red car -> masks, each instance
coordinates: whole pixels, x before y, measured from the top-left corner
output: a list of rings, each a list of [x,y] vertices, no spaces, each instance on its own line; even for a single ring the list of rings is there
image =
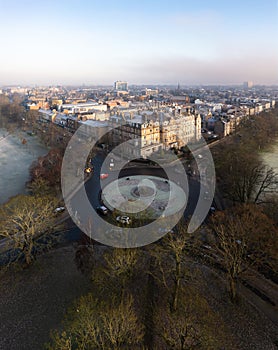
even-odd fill
[[[110,175],[103,173],[105,174],[100,174],[100,178],[101,180],[105,179]]]

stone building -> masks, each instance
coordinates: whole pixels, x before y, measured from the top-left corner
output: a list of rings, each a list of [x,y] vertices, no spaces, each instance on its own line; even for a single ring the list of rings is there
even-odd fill
[[[125,145],[119,148],[121,155],[127,158],[148,158],[152,153],[173,148],[180,148],[186,145],[190,142],[198,141],[201,137],[201,116],[190,113],[174,115],[165,113],[145,111],[140,114],[130,114],[129,116],[122,114],[111,115],[109,123],[112,128],[112,134],[113,146],[120,145]]]

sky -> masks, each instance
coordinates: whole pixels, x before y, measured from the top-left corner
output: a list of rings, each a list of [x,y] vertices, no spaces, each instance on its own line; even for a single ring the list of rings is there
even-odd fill
[[[96,85],[100,84],[111,85],[117,80],[124,80],[132,84],[169,84],[194,85],[241,84],[245,81],[252,81],[256,84],[278,85],[278,0],[139,0],[98,0],[0,0],[0,85],[17,85],[36,84],[40,85],[75,84]]]

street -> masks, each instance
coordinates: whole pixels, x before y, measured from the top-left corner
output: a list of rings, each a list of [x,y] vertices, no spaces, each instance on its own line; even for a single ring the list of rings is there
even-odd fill
[[[103,168],[101,169],[104,157],[100,152],[93,160],[94,172],[89,181],[86,182],[85,186],[88,198],[95,209],[100,203],[99,194],[101,190],[101,181],[103,186],[117,179],[116,172]],[[162,168],[150,166],[143,164],[138,164],[129,168],[125,168],[120,171],[119,177],[126,177],[134,175],[148,175],[167,178],[165,171]],[[193,214],[195,208],[198,201],[200,190],[200,184],[197,178],[195,178],[188,176],[187,179],[188,179],[189,195],[187,206],[184,214],[186,218]],[[182,184],[184,181],[181,174],[172,171],[172,180],[178,184]],[[99,177],[100,172],[105,172],[109,174],[108,178],[104,180],[100,180]],[[79,197],[79,192],[75,196]]]

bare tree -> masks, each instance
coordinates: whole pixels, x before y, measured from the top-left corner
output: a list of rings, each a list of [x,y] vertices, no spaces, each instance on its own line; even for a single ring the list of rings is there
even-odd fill
[[[264,112],[254,116],[245,119],[240,125],[239,130],[242,137],[242,142],[247,143],[255,150],[259,150],[265,148],[274,141],[277,137],[278,131],[277,112],[277,108],[268,112]]]
[[[226,270],[232,302],[236,299],[237,291],[237,281],[242,274],[251,267],[261,266],[264,264],[270,264],[275,267],[277,260],[277,244],[278,232],[273,222],[258,208],[254,205],[244,205],[216,214],[212,220],[212,229],[215,235],[215,240],[210,243],[216,251],[220,262]]]
[[[127,295],[120,303],[117,308],[111,308],[105,312],[101,313],[101,319],[103,324],[103,328],[105,337],[112,346],[113,349],[121,349],[125,347],[128,348],[133,345],[137,345],[139,343],[143,340],[144,333],[144,329],[142,325],[139,321],[134,310],[133,305],[134,304],[133,299],[130,295]]]
[[[46,349],[49,350],[73,350],[73,346],[72,339],[71,335],[69,334],[65,331],[61,332],[61,333],[56,330],[51,333],[52,343],[46,344]]]
[[[174,312],[162,302],[160,302],[155,311],[155,327],[154,331],[156,339],[156,342],[161,350],[167,349],[181,350],[204,349],[206,350],[219,348],[219,347],[223,341],[224,330],[216,314],[210,307],[205,298],[194,288],[188,286],[188,288],[184,289],[181,294],[179,303],[177,308]]]
[[[223,190],[223,194],[229,199],[234,202],[247,203],[255,203],[260,204],[267,200],[267,197],[270,193],[277,192],[278,177],[274,170],[265,165],[258,157],[250,147],[250,145],[229,145],[229,147],[224,147],[224,150],[216,158],[216,167],[218,178],[221,179],[220,183]]]
[[[67,349],[111,349],[115,350],[122,349],[142,349],[142,342],[144,334],[144,330],[143,326],[139,320],[134,309],[134,302],[132,297],[128,294],[124,299],[119,301],[117,298],[113,298],[108,304],[101,302],[91,294],[81,297],[71,310],[68,313],[65,322],[65,329],[60,333],[56,331],[52,335],[52,344],[48,344],[48,350],[58,350],[61,343]]]
[[[47,155],[40,157],[31,165],[30,169],[31,183],[36,180],[41,179],[48,183],[53,189],[59,190],[61,185],[60,183],[61,179],[61,170],[63,157],[63,153],[61,149],[54,148],[49,151]]]
[[[58,201],[54,197],[44,196],[40,197],[34,196],[19,195],[19,196],[14,197],[0,208],[0,235],[9,239],[8,242],[12,242],[14,247],[19,250],[24,258],[27,265],[31,263],[37,250],[47,245],[47,239],[44,243],[40,243],[38,239],[54,231],[56,217],[54,211]]]
[[[54,195],[55,193],[54,188],[50,186],[49,182],[47,180],[40,177],[35,179],[34,180],[34,181],[27,183],[27,187],[31,195],[37,196]]]
[[[138,261],[139,255],[139,251],[136,249],[130,249],[114,248],[106,251],[103,256],[103,264],[97,269],[93,270],[92,274],[92,278],[95,283],[101,288],[107,288],[111,290],[115,289],[120,292],[121,297],[125,293],[128,281],[130,281],[136,270],[136,266]]]
[[[278,196],[274,194],[269,196],[267,201],[264,203],[263,204],[263,210],[265,214],[275,222],[277,227],[278,227]]]
[[[186,254],[193,248],[193,240],[191,235],[187,233],[187,227],[186,223],[182,222],[175,228],[177,232],[168,234],[161,242],[161,244],[157,244],[152,253],[155,257],[156,268],[152,272],[154,278],[164,285],[167,290],[172,290],[171,311],[176,311],[178,304],[178,299],[180,292],[182,281],[191,278],[191,273],[186,267],[185,258]]]
[[[228,279],[232,302],[236,299],[236,282],[238,278],[242,273],[245,268],[244,259],[246,255],[246,244],[243,238],[242,225],[236,221],[227,219],[230,221],[225,223],[225,225],[221,224],[216,224],[214,228],[217,235],[217,250],[222,259],[222,262],[226,270]],[[238,238],[241,237],[241,240]]]

